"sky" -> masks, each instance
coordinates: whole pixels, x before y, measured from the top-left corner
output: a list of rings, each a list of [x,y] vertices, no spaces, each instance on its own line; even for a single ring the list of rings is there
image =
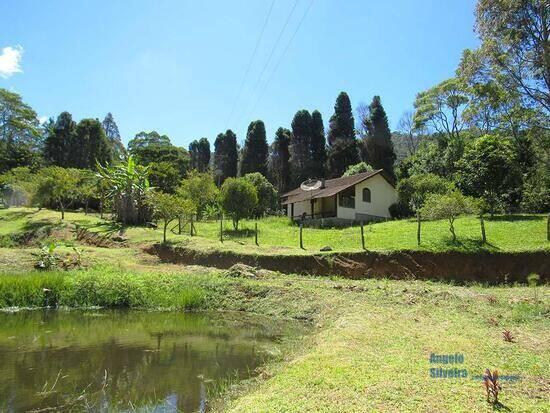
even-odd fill
[[[244,142],[248,123],[259,118],[265,122],[269,142],[278,127],[289,127],[293,117],[299,109],[320,110],[327,128],[337,94],[347,92],[355,109],[360,103],[369,103],[374,95],[380,95],[393,130],[401,115],[412,108],[417,93],[453,76],[463,49],[477,47],[478,41],[473,31],[475,0],[234,0],[230,1],[198,0],[0,0],[0,87],[18,92],[43,120],[68,110],[76,121],[86,117],[103,119],[108,111],[113,114],[125,143],[140,131],[155,131],[169,136],[174,144],[187,147],[192,140],[207,136],[212,145],[217,134],[229,128]]]

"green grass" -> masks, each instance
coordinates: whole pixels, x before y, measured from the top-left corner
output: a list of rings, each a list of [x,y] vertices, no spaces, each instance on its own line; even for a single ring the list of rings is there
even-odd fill
[[[117,268],[104,266],[83,271],[67,272],[60,271],[40,272],[33,272],[22,274],[6,274],[0,278],[0,307],[37,307],[56,306],[79,307],[156,308],[188,310],[198,308],[203,304],[205,292],[198,286],[193,277],[170,277],[160,274],[136,274]]]
[[[416,240],[416,220],[398,220],[365,225],[366,249],[374,251],[413,250],[440,251],[460,251],[473,252],[482,250],[510,252],[545,250],[550,250],[550,244],[546,237],[546,217],[542,215],[512,215],[500,216],[485,221],[488,243],[483,246],[481,239],[479,219],[470,216],[458,218],[455,223],[458,242],[452,241],[447,220],[422,222],[422,244],[418,246]],[[362,251],[359,225],[343,228],[303,228],[304,250],[299,248],[299,228],[284,217],[270,217],[257,221],[245,220],[241,222],[239,231],[234,231],[230,221],[224,221],[225,235],[223,244],[219,239],[219,221],[196,223],[197,236],[189,237],[189,228],[185,227],[182,236],[171,231],[168,235],[168,241],[182,244],[203,251],[219,250],[255,254],[309,254],[329,245],[334,251]],[[43,226],[60,226],[73,228],[75,223],[103,235],[118,233],[121,228],[117,223],[101,220],[97,216],[80,213],[67,213],[65,223],[61,224],[59,212],[22,208],[0,209],[0,236],[10,236]],[[129,227],[122,229],[130,242],[136,244],[158,242],[162,239],[161,231],[142,227]],[[259,246],[254,244],[254,226],[257,222]],[[55,232],[48,238],[55,238]],[[176,226],[175,220],[171,226]]]
[[[550,406],[547,391],[547,367],[550,363],[550,344],[547,337],[550,326],[550,291],[548,286],[530,287],[521,286],[485,287],[480,285],[456,286],[434,282],[414,281],[330,279],[262,272],[255,279],[229,277],[224,271],[159,263],[131,248],[111,249],[87,247],[87,254],[92,256],[89,269],[64,272],[9,271],[0,277],[0,307],[32,307],[56,304],[73,307],[94,306],[160,309],[228,310],[309,321],[313,327],[310,334],[300,339],[295,347],[261,369],[258,377],[247,382],[227,385],[226,392],[212,404],[213,411],[260,412],[464,411],[493,411],[493,406],[487,403],[481,383],[470,378],[489,368],[498,369],[502,375],[521,375],[521,382],[502,382],[501,402],[513,411],[543,411]],[[464,379],[434,379],[429,376],[429,356],[432,352],[440,354],[462,353],[469,376]],[[516,338],[514,343],[506,343],[501,336],[504,329],[510,330]],[[0,256],[14,249],[0,250]]]

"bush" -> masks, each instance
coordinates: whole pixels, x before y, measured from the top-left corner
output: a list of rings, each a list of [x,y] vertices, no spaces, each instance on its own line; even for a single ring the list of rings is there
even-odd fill
[[[241,219],[250,217],[258,203],[258,196],[255,187],[246,178],[227,178],[221,189],[220,199],[222,207],[226,213],[230,215],[233,221],[234,230],[238,230],[238,224]]]
[[[349,166],[342,176],[346,177],[366,172],[370,172],[374,170],[374,168],[370,165],[365,162],[362,162]]]
[[[258,200],[257,206],[253,209],[252,215],[256,217],[260,217],[277,210],[278,204],[278,199],[277,192],[274,187],[261,173],[256,172],[254,173],[245,174],[244,179],[248,180],[256,189]]]
[[[405,218],[410,216],[414,213],[413,212],[411,208],[408,204],[399,201],[390,205],[389,210],[390,216],[394,219],[398,219]]]
[[[418,209],[422,207],[427,197],[431,194],[447,194],[455,189],[454,183],[434,174],[427,173],[414,175],[409,178],[402,179],[398,184],[397,189],[400,203],[409,206],[409,209],[412,215],[413,209]]]

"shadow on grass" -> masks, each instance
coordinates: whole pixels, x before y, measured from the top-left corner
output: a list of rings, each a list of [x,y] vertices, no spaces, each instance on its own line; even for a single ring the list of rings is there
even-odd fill
[[[39,211],[9,211],[9,208],[8,210],[4,215],[4,217],[8,220],[14,220],[21,219],[35,214]]]
[[[451,237],[447,237],[433,245],[438,249],[453,250],[457,250],[469,252],[492,251],[497,251],[501,249],[488,242],[483,243],[481,239],[468,238],[464,238],[458,237],[454,241]]]
[[[503,222],[530,221],[541,221],[547,218],[543,216],[538,215],[518,214],[510,214],[508,215],[500,215],[492,217],[489,216],[485,219],[489,221]]]
[[[247,238],[252,237],[255,235],[255,231],[256,230],[243,228],[244,229],[234,230],[224,230],[224,236],[226,236],[229,238]]]
[[[126,231],[128,227],[125,226],[121,223],[114,221],[105,221],[88,225],[86,221],[83,222],[75,221],[74,222],[84,227],[88,230],[92,230],[99,233],[104,234],[108,236],[112,235],[116,233],[123,235]]]
[[[508,407],[500,402],[495,402],[492,407],[493,409],[493,411],[504,412],[511,412],[512,410]]]

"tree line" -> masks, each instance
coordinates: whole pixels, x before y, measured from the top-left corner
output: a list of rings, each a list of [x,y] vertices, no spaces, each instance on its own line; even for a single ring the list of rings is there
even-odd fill
[[[550,65],[550,52],[547,47],[550,24],[543,0],[509,2],[502,0],[479,0],[476,10],[476,31],[482,44],[477,50],[464,50],[454,76],[418,93],[411,110],[405,112],[399,121],[397,130],[392,132],[380,96],[374,96],[369,104],[358,104],[354,111],[349,95],[344,91],[338,95],[326,128],[319,110],[298,110],[287,127],[279,127],[269,145],[264,121],[251,121],[241,146],[236,134],[230,129],[217,135],[212,146],[206,137],[194,140],[185,148],[174,145],[168,136],[153,131],[139,133],[124,146],[112,115],[108,114],[102,122],[97,119],[85,119],[75,122],[68,111],[40,125],[36,113],[15,93],[0,88],[0,175],[0,186],[13,192],[13,183],[26,174],[53,167],[97,172],[100,167],[127,165],[129,155],[136,164],[146,168],[148,184],[172,196],[180,191],[183,179],[208,176],[215,188],[222,188],[227,180],[258,174],[280,194],[296,187],[306,179],[332,178],[381,168],[396,179],[400,201],[390,208],[394,217],[410,216],[421,209],[429,194],[459,193],[481,199],[489,213],[504,211],[546,212],[550,210]],[[257,195],[256,205],[249,208],[257,214],[263,196]],[[263,212],[277,210],[276,202],[261,208]],[[97,206],[100,202],[95,198],[88,204]],[[204,213],[208,202],[196,211]]]

